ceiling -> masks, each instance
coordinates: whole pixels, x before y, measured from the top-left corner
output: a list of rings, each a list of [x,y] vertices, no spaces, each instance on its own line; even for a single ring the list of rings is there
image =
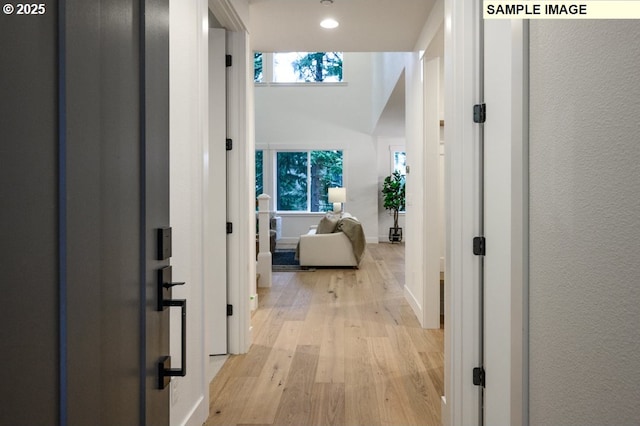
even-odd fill
[[[267,52],[282,51],[326,51],[373,52],[413,51],[421,31],[436,0],[334,0],[333,4],[325,6],[318,0],[249,0],[251,42],[253,50]],[[336,19],[341,24],[338,28],[331,30],[320,28],[320,21],[329,17]]]

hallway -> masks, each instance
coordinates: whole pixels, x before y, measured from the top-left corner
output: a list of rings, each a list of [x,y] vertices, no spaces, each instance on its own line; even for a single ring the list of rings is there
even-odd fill
[[[320,269],[313,271],[273,273],[273,288],[259,290],[259,309],[252,318],[254,342],[248,354],[231,356],[210,386],[210,417],[205,425],[371,425],[440,425],[440,397],[443,393],[443,330],[423,330],[403,295],[404,269],[404,244],[370,244],[359,269]]]

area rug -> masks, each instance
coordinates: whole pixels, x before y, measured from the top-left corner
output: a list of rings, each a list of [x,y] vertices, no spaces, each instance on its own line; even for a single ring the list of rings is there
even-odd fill
[[[299,264],[298,260],[295,259],[295,249],[283,249],[281,250],[276,250],[272,255],[272,271],[275,272],[300,271],[307,271],[308,269],[303,269]]]

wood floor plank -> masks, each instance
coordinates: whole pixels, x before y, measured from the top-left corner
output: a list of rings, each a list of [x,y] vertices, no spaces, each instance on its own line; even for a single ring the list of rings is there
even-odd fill
[[[294,426],[305,425],[309,425],[312,411],[312,391],[319,355],[319,346],[299,345],[296,350],[285,385],[280,403],[275,417],[274,424],[281,425],[290,425]]]
[[[427,371],[420,356],[415,348],[405,327],[388,325],[387,328],[391,346],[401,361],[400,365],[403,375],[413,374],[415,371],[422,372]]]
[[[365,338],[354,327],[345,329],[345,352],[350,355],[345,361],[345,423],[351,425],[381,425],[380,415],[375,387],[374,373],[372,367],[372,357],[366,336]]]
[[[433,384],[438,395],[444,395],[444,354],[441,352],[432,352],[426,353],[422,352],[420,355],[426,368],[429,378]]]
[[[381,308],[376,297],[372,284],[366,271],[356,271],[355,276],[357,289],[353,289],[354,292],[361,293],[360,301],[357,305],[360,322],[363,331],[363,335],[370,337],[383,337],[387,335],[384,319],[384,315],[380,314]]]
[[[368,246],[359,270],[320,268],[312,272],[277,272],[273,274],[272,288],[258,288],[259,306],[252,318],[253,342],[248,354],[230,357],[210,385],[210,417],[205,425],[358,425],[436,425],[440,423],[440,397],[443,391],[443,330],[423,330],[404,296],[404,244],[374,244]]]
[[[415,424],[415,422],[411,422],[404,408],[404,402],[407,398],[406,392],[401,380],[397,379],[402,375],[393,350],[389,341],[388,337],[372,337],[368,339],[373,361],[372,366],[374,374],[375,388],[377,398],[377,402],[380,412],[381,425],[404,425]]]
[[[230,355],[214,379],[210,384],[209,390],[210,396],[210,401],[216,400],[226,387],[228,382],[238,370],[236,367],[245,355]]]
[[[314,383],[312,391],[312,407],[309,425],[324,426],[338,426],[346,424],[345,417],[345,387],[344,383]]]
[[[282,291],[280,295],[274,302],[267,320],[267,324],[259,329],[254,338],[254,343],[267,346],[272,346],[278,337],[281,331],[283,325],[289,315],[289,310],[292,307],[300,289],[295,283],[294,277],[282,281]]]
[[[261,373],[257,379],[251,393],[259,396],[246,405],[240,415],[238,423],[273,423],[284,389],[294,354],[296,350],[298,337],[303,323],[299,321],[285,321]]]
[[[242,377],[258,377],[261,373],[266,364],[268,358],[273,348],[263,345],[253,344],[249,352],[241,357],[235,370],[235,376]]]
[[[318,383],[344,383],[345,379],[345,339],[344,335],[345,329],[345,320],[341,317],[332,317],[327,319],[323,332],[323,337],[321,342],[318,366],[315,381]]]
[[[308,312],[314,292],[314,288],[318,278],[318,274],[310,273],[300,274],[293,281],[296,285],[297,290],[296,295],[288,309],[286,315],[284,316],[285,320],[294,321],[304,321]]]
[[[238,414],[241,413],[244,407],[252,403],[251,396],[251,391],[255,386],[258,378],[252,377],[232,377],[225,384],[225,391],[218,394],[216,398],[211,399],[210,408],[210,416],[204,426],[230,425],[235,424],[239,418]]]

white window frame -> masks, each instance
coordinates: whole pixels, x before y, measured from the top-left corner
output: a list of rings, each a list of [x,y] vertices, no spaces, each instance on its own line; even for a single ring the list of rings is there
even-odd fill
[[[405,153],[405,159],[406,157],[406,145],[390,145],[389,148],[390,163],[389,170],[389,174],[392,174],[395,170],[395,152],[401,152]],[[406,205],[404,210],[399,210],[399,215],[404,216],[406,213]],[[405,179],[407,174],[406,165],[405,161],[405,175],[404,173]]]
[[[394,172],[395,170],[395,153],[397,152],[401,152],[405,154],[406,157],[406,147],[403,145],[391,145],[390,147],[389,145],[390,164],[389,171],[390,169],[390,174]],[[405,174],[404,174],[406,177],[406,167],[405,170]],[[406,161],[405,163],[405,168],[406,166]]]
[[[341,82],[274,82],[274,53],[287,53],[285,52],[261,52],[263,56],[263,82],[254,82],[255,87],[286,87],[290,86],[301,87],[329,87],[334,86],[338,87],[347,85],[344,61],[345,61],[344,51],[343,53],[343,78]]]
[[[307,152],[309,160],[307,163],[307,179],[310,179],[311,169],[311,165],[310,156],[312,151],[342,151],[342,185],[345,186],[346,174],[346,150],[343,148],[329,148],[325,147],[307,148],[285,148],[287,149],[277,148],[271,149],[263,147],[257,146],[256,150],[263,150],[263,186],[264,192],[272,196],[272,209],[280,215],[309,215],[313,216],[320,215],[327,213],[323,211],[315,212],[308,210],[278,210],[277,190],[278,186],[277,177],[277,154],[281,152]],[[307,207],[309,208],[311,204],[311,196],[310,185],[307,188]],[[269,182],[270,188],[267,187],[267,181]]]

